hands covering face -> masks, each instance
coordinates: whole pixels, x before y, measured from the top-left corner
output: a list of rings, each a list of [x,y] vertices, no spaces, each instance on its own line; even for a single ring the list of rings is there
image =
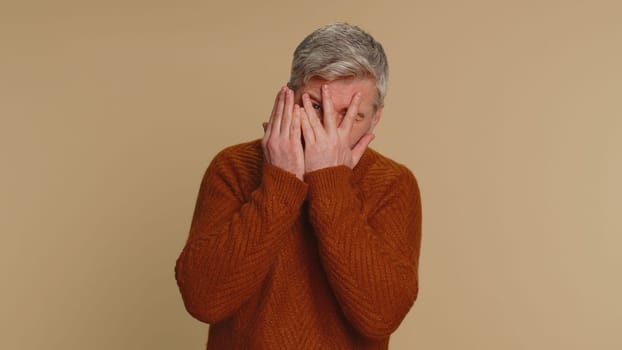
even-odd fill
[[[352,169],[357,165],[365,150],[374,137],[370,132],[365,134],[350,148],[350,140],[352,128],[361,102],[361,92],[355,93],[343,118],[334,109],[329,86],[324,84],[321,89],[322,97],[323,125],[308,94],[302,94],[302,107],[294,103],[294,92],[285,86],[277,94],[269,122],[264,124],[265,133],[262,142],[265,160],[269,163],[294,174],[302,180],[305,173],[333,166],[345,165]],[[304,137],[304,147],[300,137]]]
[[[302,180],[305,172],[304,152],[301,140],[301,126],[300,107],[294,104],[294,94],[292,90],[284,86],[279,92],[276,97],[272,112],[268,123],[264,125],[265,134],[262,140],[262,145],[265,161],[284,170],[292,173]]]

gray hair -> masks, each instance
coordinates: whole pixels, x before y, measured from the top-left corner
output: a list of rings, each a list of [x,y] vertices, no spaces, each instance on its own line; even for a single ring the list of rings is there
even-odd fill
[[[377,92],[376,107],[382,106],[387,92],[388,74],[388,65],[385,53],[381,44],[370,35],[357,26],[353,26],[346,23],[333,23],[320,28],[308,35],[297,47],[294,52],[290,78],[289,87],[294,90],[305,84],[313,77],[317,77],[331,81],[341,78],[350,77],[364,78],[371,77],[375,79]]]

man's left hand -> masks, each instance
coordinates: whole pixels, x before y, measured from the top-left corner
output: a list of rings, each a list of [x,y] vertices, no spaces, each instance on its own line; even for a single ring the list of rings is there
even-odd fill
[[[338,120],[339,116],[334,109],[328,85],[324,85],[322,89],[323,125],[314,108],[308,94],[303,94],[302,98],[304,107],[301,111],[302,130],[305,143],[304,156],[306,173],[329,167],[344,165],[352,169],[356,166],[368,145],[374,138],[373,134],[366,134],[358,140],[354,147],[350,148],[350,136],[352,128],[361,100],[360,91],[355,94],[340,125]]]

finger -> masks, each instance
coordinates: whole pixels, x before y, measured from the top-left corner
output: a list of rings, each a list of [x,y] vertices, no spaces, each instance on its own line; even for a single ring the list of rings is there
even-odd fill
[[[304,108],[306,113],[309,118],[313,117],[319,119],[319,116],[317,116],[317,112],[315,108],[313,108],[313,103],[310,98],[308,93],[304,93],[302,96],[302,106],[300,107]]]
[[[370,133],[368,133],[359,139],[359,140],[352,150],[352,156],[354,163],[353,165],[356,165],[364,153],[368,146],[375,137],[375,135]]]
[[[304,93],[303,96],[304,111],[305,111],[307,118],[306,118],[314,132],[314,139],[320,136],[324,129],[319,118],[316,113],[314,108],[313,108],[311,100],[308,94]]]
[[[323,114],[324,126],[327,131],[331,132],[336,131],[337,127],[336,114],[334,110],[332,99],[330,93],[330,87],[325,83],[322,87],[322,101],[324,116]]]
[[[276,114],[279,100],[280,100],[283,91],[283,87],[281,87],[277,93],[274,100],[273,107],[271,113],[269,117],[268,123],[273,120],[273,119]]]
[[[304,139],[306,144],[311,144],[315,143],[315,134],[313,129],[311,125],[310,124],[308,114],[307,114],[305,109],[301,108],[300,107],[300,112],[301,128]]]
[[[300,106],[296,104],[297,105],[294,105],[293,115],[290,132],[290,136],[292,141],[295,141],[300,142],[301,138],[301,110]]]
[[[354,121],[358,113],[358,109],[360,105],[361,99],[361,92],[356,93],[349,106],[346,114],[341,124],[340,129],[350,131],[352,127]]]
[[[279,96],[279,99],[277,103],[277,107],[273,118],[271,122],[272,123],[271,128],[271,134],[275,134],[277,135],[280,133],[281,121],[283,113],[285,100],[285,95],[286,87],[283,87]]]
[[[273,108],[270,115],[269,120],[273,118],[275,114],[277,109],[277,105],[279,100],[282,93],[283,87],[282,87],[277,93],[274,101]]]
[[[293,91],[286,87],[285,98],[285,102],[283,115],[281,125],[280,133],[285,137],[289,137],[291,123],[292,121],[292,117],[294,101]]]
[[[263,139],[266,140],[270,137],[272,122],[273,124],[274,117],[276,114],[278,103],[283,90],[282,88],[277,92],[273,106],[273,108],[268,121],[266,124],[264,121],[263,125],[264,131],[264,135]]]

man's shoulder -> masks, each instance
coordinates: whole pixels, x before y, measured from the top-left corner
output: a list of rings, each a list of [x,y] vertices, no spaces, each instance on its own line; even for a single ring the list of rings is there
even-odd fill
[[[407,193],[418,197],[419,189],[417,181],[413,173],[407,166],[379,153],[379,152],[368,147],[364,156],[361,160],[362,169],[358,169],[358,180],[363,190],[370,199],[377,196],[383,197],[389,195],[400,193],[406,195]]]
[[[215,158],[219,158],[232,159],[230,158],[252,159],[254,160],[258,158],[261,160],[262,156],[261,139],[250,141],[229,146],[223,149],[217,154]]]
[[[226,147],[216,154],[212,161],[212,165],[221,166],[242,166],[240,167],[250,166],[254,167],[262,163],[263,155],[261,145],[261,140],[254,140],[247,142],[241,143]]]
[[[367,148],[362,161],[366,162],[364,166],[365,178],[372,179],[383,179],[388,180],[392,179],[410,177],[414,178],[412,171],[407,166],[392,159],[371,148]]]
[[[263,162],[263,154],[261,146],[261,140],[254,140],[247,142],[241,143],[226,147],[216,154],[211,161],[207,171],[209,173],[217,173],[233,179],[238,179],[235,181],[249,181],[259,177]]]

